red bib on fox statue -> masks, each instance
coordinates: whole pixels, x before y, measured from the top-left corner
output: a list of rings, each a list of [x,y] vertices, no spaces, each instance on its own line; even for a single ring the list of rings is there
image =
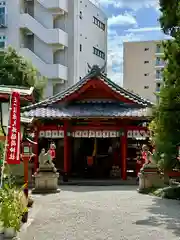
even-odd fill
[[[52,159],[53,161],[56,157],[56,148],[55,143],[51,143],[50,146],[49,152]]]

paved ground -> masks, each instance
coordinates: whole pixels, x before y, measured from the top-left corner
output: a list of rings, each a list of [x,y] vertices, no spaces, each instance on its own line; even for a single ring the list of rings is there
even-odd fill
[[[180,203],[172,200],[162,200],[154,197],[138,194],[135,189],[135,186],[88,187],[68,186],[63,186],[61,193],[55,195],[37,196],[34,197],[36,202],[30,217],[30,226],[23,229],[19,236],[19,239],[24,240],[109,240],[170,240],[176,240],[180,239]]]

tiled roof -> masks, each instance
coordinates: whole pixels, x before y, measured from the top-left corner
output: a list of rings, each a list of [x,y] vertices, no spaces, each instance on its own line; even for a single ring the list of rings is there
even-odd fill
[[[77,91],[84,85],[93,78],[97,78],[101,81],[105,83],[110,88],[117,93],[123,96],[128,99],[133,101],[138,104],[145,107],[148,106],[152,106],[153,104],[149,101],[123,88],[116,84],[108,78],[102,73],[98,72],[99,73],[93,73],[94,67],[97,69],[95,70],[96,72],[98,67],[96,66],[93,66],[90,73],[86,76],[80,81],[77,82],[77,83],[70,87],[66,90],[35,104],[27,106],[21,109],[24,111],[33,109],[38,108],[38,109],[41,108],[49,107],[63,99],[76,91]]]
[[[56,104],[56,107],[38,107],[34,109],[32,109],[28,111],[24,111],[22,116],[32,118],[30,117],[41,118],[72,118],[79,117],[83,118],[88,117],[128,117],[143,118],[147,118],[151,116],[151,113],[150,108],[146,107],[140,107],[137,105],[133,107],[134,106],[127,106],[119,104],[111,103],[85,103],[83,104],[76,104],[64,107],[58,107]]]

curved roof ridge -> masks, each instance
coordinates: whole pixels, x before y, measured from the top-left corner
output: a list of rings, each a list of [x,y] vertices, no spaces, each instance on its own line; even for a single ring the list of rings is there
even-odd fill
[[[62,91],[53,96],[47,98],[39,102],[22,108],[23,111],[32,109],[38,107],[44,107],[57,102],[63,99],[67,96],[78,90],[85,84],[89,81],[94,78],[96,78],[102,81],[119,94],[121,94],[125,97],[135,102],[140,105],[147,106],[153,106],[154,104],[148,100],[145,99],[127,90],[115,83],[104,74],[100,71],[104,68],[101,69],[96,65],[92,67],[91,70],[84,78],[73,85]]]

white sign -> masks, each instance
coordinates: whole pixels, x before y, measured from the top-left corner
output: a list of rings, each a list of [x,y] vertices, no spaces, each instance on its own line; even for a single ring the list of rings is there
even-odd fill
[[[41,130],[39,133],[39,138],[50,138],[55,139],[60,138],[64,138],[64,130]]]
[[[141,140],[148,138],[150,135],[149,131],[147,130],[128,130],[127,134],[127,138],[133,138]]]

